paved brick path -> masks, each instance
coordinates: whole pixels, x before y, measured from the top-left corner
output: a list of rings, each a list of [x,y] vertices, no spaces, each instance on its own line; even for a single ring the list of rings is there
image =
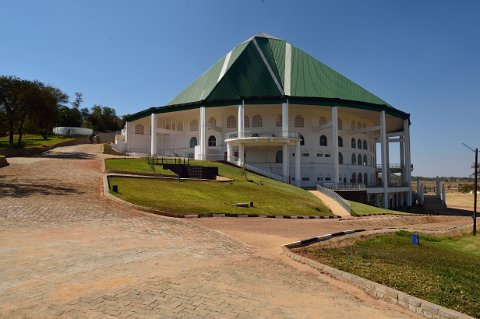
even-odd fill
[[[13,158],[9,167],[0,169],[0,318],[49,318],[53,317],[78,318],[114,317],[127,318],[325,318],[409,318],[410,314],[388,304],[360,295],[353,295],[323,279],[317,274],[301,267],[295,267],[278,259],[271,259],[260,256],[249,246],[205,227],[181,220],[160,217],[139,212],[101,198],[101,180],[102,158],[100,144],[59,148],[36,158]]]

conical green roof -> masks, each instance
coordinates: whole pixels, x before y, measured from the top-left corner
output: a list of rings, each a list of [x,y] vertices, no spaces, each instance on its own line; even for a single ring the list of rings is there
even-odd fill
[[[387,105],[387,103],[301,50],[284,41],[265,34],[259,34],[237,46],[202,75],[166,105],[188,104],[203,101],[234,100],[251,97],[300,97],[337,99],[362,102],[381,105]]]
[[[384,101],[306,53],[287,42],[264,33],[261,33],[236,46],[178,95],[164,106],[151,108],[132,115],[128,120],[138,119],[152,113],[160,113],[197,108],[201,106],[211,106],[234,105],[243,101],[248,104],[271,103],[280,103],[288,99],[291,104],[353,107],[378,111],[384,110],[389,114],[405,119],[409,118],[409,114],[394,108]]]

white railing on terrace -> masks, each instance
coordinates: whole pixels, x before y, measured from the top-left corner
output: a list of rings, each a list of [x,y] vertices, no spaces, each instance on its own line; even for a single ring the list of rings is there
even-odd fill
[[[402,169],[405,167],[400,164],[396,163],[390,163],[388,167],[390,168],[388,169]],[[376,167],[378,169],[382,169],[382,164],[377,164]],[[411,164],[411,168],[413,171],[413,164]]]
[[[242,136],[240,138],[255,138],[259,137],[264,138],[272,138],[270,137],[279,138],[287,138],[300,139],[300,134],[296,132],[273,131],[256,130],[253,130],[249,131],[244,131]],[[227,133],[225,137],[226,140],[231,139],[235,139],[239,138],[239,136],[238,131],[234,131],[236,132],[231,132]]]
[[[322,186],[317,184],[317,190],[327,196],[328,196],[338,203],[341,206],[348,212],[351,212],[351,205],[345,199],[335,192],[333,190],[323,187]]]
[[[320,184],[324,188],[331,190],[364,190],[366,189],[366,185],[364,184],[347,184],[339,183],[325,182]]]

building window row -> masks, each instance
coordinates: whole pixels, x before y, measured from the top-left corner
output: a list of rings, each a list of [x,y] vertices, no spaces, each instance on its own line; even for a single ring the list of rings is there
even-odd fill
[[[351,159],[351,164],[354,165],[364,166],[368,166],[368,159],[367,155],[363,155],[363,158],[361,154],[357,154],[359,155],[357,157],[355,153],[353,153]]]
[[[363,140],[363,143],[361,139],[358,139],[356,142],[355,138],[352,138],[351,141],[351,148],[356,148],[361,149],[368,150],[368,144],[366,140]]]

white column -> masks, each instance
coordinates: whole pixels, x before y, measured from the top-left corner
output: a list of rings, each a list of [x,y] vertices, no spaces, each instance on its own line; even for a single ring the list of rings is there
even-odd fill
[[[405,161],[406,171],[405,169],[406,174],[406,178],[405,182],[407,183],[409,188],[408,193],[407,206],[412,206],[412,199],[411,178],[411,158],[410,137],[410,124],[409,119],[405,119],[407,120],[404,120],[404,133]]]
[[[404,135],[402,136],[400,136],[400,140],[399,144],[400,150],[400,166],[402,170],[401,177],[401,183],[404,184],[406,183],[406,174],[405,155],[405,150]]]
[[[380,124],[381,144],[382,166],[382,181],[384,190],[383,195],[384,200],[383,207],[388,210],[388,174],[387,151],[387,147],[386,126],[385,111],[381,111],[380,116]]]
[[[282,103],[282,137],[287,138],[288,138],[289,126],[289,106],[288,101],[287,99],[286,103]]]
[[[296,186],[300,187],[301,185],[301,166],[300,162],[301,156],[300,146],[300,142],[297,142],[296,146],[295,144],[295,152],[296,156],[295,157],[295,181]]]
[[[338,118],[337,107],[335,106],[333,107],[332,108],[332,135],[331,133],[332,138],[331,145],[332,145],[331,152],[332,152],[331,156],[333,163],[333,177],[335,184],[339,184],[339,172],[338,151]]]
[[[200,144],[199,142],[200,148],[200,160],[205,160],[206,158],[206,111],[204,106],[201,106],[200,109]]]
[[[445,186],[442,186],[442,201],[445,206],[446,206],[446,191]]]
[[[242,100],[242,104],[239,104],[238,107],[238,122],[237,120],[238,126],[238,138],[243,138],[244,136],[244,103]]]
[[[151,140],[150,153],[152,156],[156,155],[157,151],[157,120],[156,115],[157,114],[153,113],[151,115]]]
[[[283,145],[282,153],[283,159],[282,157],[283,169],[283,179],[285,183],[288,183],[289,181],[289,163],[288,144],[286,143],[284,144]],[[300,154],[295,154],[295,156],[300,156]]]
[[[242,168],[244,165],[244,145],[241,143],[240,142],[238,146],[239,158],[239,164]]]
[[[436,196],[439,198],[441,198],[441,186],[439,177],[437,175],[436,180],[436,187],[435,192],[436,190]]]
[[[125,139],[126,147],[125,152],[128,152],[129,147],[128,142],[128,135],[130,132],[130,125],[128,121],[125,124]]]
[[[227,162],[231,162],[232,161],[231,154],[231,145],[228,141],[227,144]]]

